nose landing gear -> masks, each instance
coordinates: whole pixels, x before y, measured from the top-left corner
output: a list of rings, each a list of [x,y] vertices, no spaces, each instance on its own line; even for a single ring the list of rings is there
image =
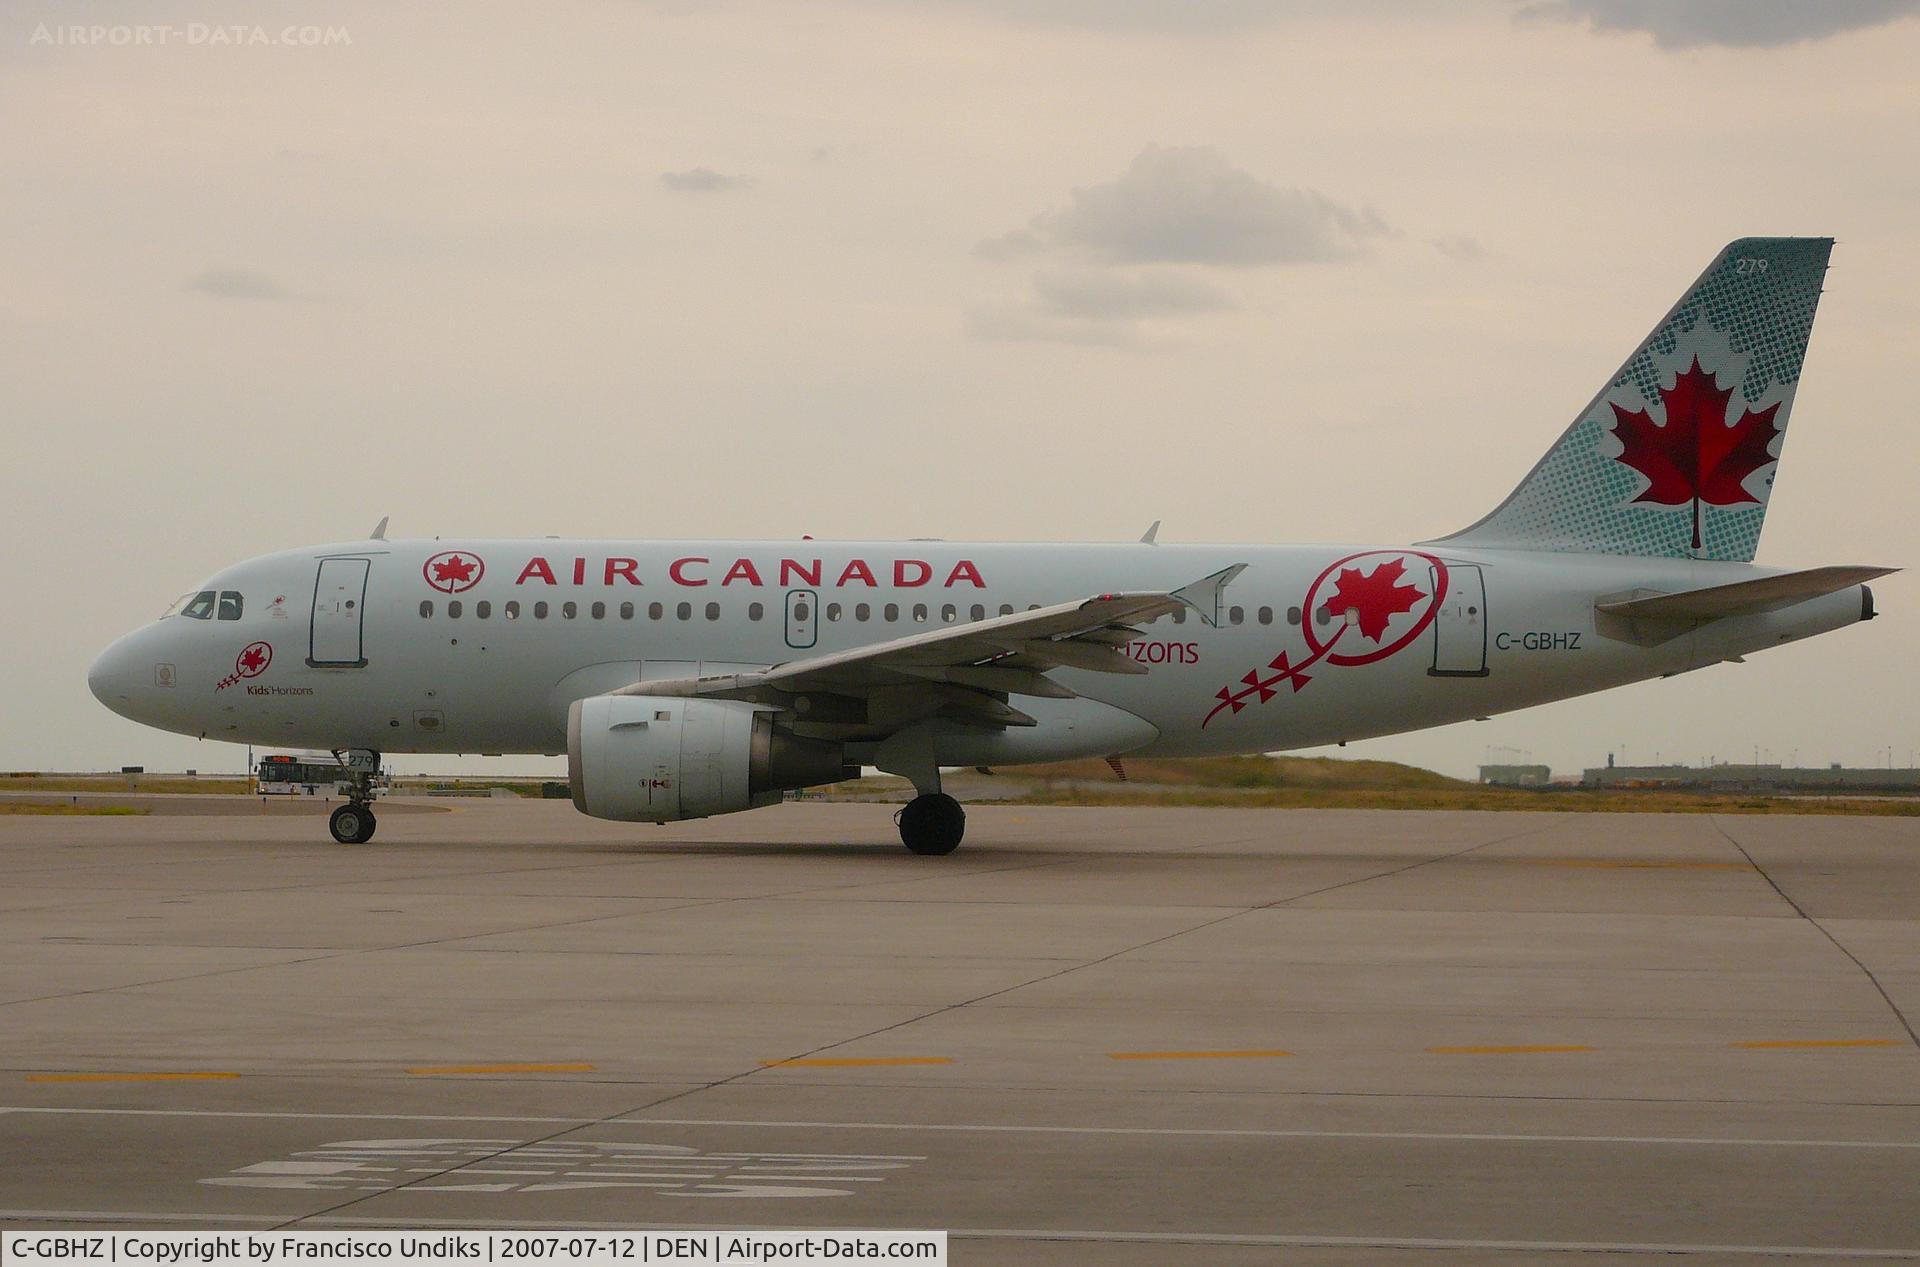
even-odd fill
[[[351,802],[335,809],[330,818],[329,827],[334,840],[344,844],[364,844],[372,838],[377,824],[369,804]]]
[[[379,755],[354,749],[346,758],[350,782],[347,792],[348,803],[335,809],[330,817],[329,827],[334,840],[344,844],[362,844],[371,840],[378,824],[372,810],[375,780],[379,772]]]

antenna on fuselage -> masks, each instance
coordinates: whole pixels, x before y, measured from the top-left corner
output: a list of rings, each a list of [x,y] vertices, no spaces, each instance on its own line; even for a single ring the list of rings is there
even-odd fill
[[[386,540],[386,532],[388,527],[390,516],[383,516],[370,535],[370,539],[382,541]]]

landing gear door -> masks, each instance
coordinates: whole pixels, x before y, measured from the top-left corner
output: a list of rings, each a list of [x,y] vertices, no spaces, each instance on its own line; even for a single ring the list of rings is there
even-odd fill
[[[363,638],[365,597],[371,560],[364,558],[329,558],[320,561],[316,579],[310,630],[310,653],[306,663],[312,667],[365,667]]]
[[[818,611],[817,594],[811,590],[792,590],[787,593],[785,622],[786,640],[789,646],[796,649],[811,649],[817,642]]]
[[[1439,595],[1439,606],[1434,623],[1434,658],[1430,674],[1437,676],[1487,676],[1487,622],[1483,572],[1478,565],[1458,564],[1447,567],[1446,593]],[[1430,569],[1430,584],[1439,585],[1437,569]]]

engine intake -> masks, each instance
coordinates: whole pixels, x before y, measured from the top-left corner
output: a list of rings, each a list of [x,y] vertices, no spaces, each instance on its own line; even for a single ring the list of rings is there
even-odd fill
[[[782,791],[858,777],[858,767],[846,764],[841,745],[796,737],[775,727],[772,712],[744,702],[636,695],[599,695],[573,702],[568,715],[569,778],[575,807],[590,816],[619,821],[669,822],[735,812],[778,802]]]

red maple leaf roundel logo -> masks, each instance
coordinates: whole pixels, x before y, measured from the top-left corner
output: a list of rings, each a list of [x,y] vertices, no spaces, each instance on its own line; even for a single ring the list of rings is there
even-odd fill
[[[266,671],[273,659],[273,649],[270,643],[263,641],[255,641],[243,648],[236,657],[233,673],[220,679],[215,683],[214,690],[218,692],[243,680],[257,677]]]
[[[1354,612],[1361,635],[1377,643],[1382,640],[1392,616],[1410,611],[1428,595],[1423,589],[1401,582],[1406,570],[1404,559],[1394,558],[1375,567],[1364,575],[1359,567],[1342,568],[1324,605],[1336,614]]]
[[[485,566],[480,557],[469,552],[454,550],[441,552],[429,558],[423,566],[423,576],[431,587],[444,593],[455,594],[463,592],[478,584],[484,574]]]
[[[1645,476],[1649,485],[1632,501],[1669,506],[1692,505],[1692,548],[1702,547],[1702,505],[1726,506],[1759,502],[1745,487],[1745,481],[1759,469],[1778,460],[1768,451],[1779,430],[1774,420],[1779,403],[1757,411],[1748,409],[1732,424],[1726,419],[1732,387],[1720,388],[1715,374],[1702,369],[1696,354],[1689,369],[1678,373],[1671,387],[1660,388],[1665,417],[1663,426],[1644,410],[1631,410],[1610,402],[1617,421],[1613,432],[1623,446],[1616,460]]]

